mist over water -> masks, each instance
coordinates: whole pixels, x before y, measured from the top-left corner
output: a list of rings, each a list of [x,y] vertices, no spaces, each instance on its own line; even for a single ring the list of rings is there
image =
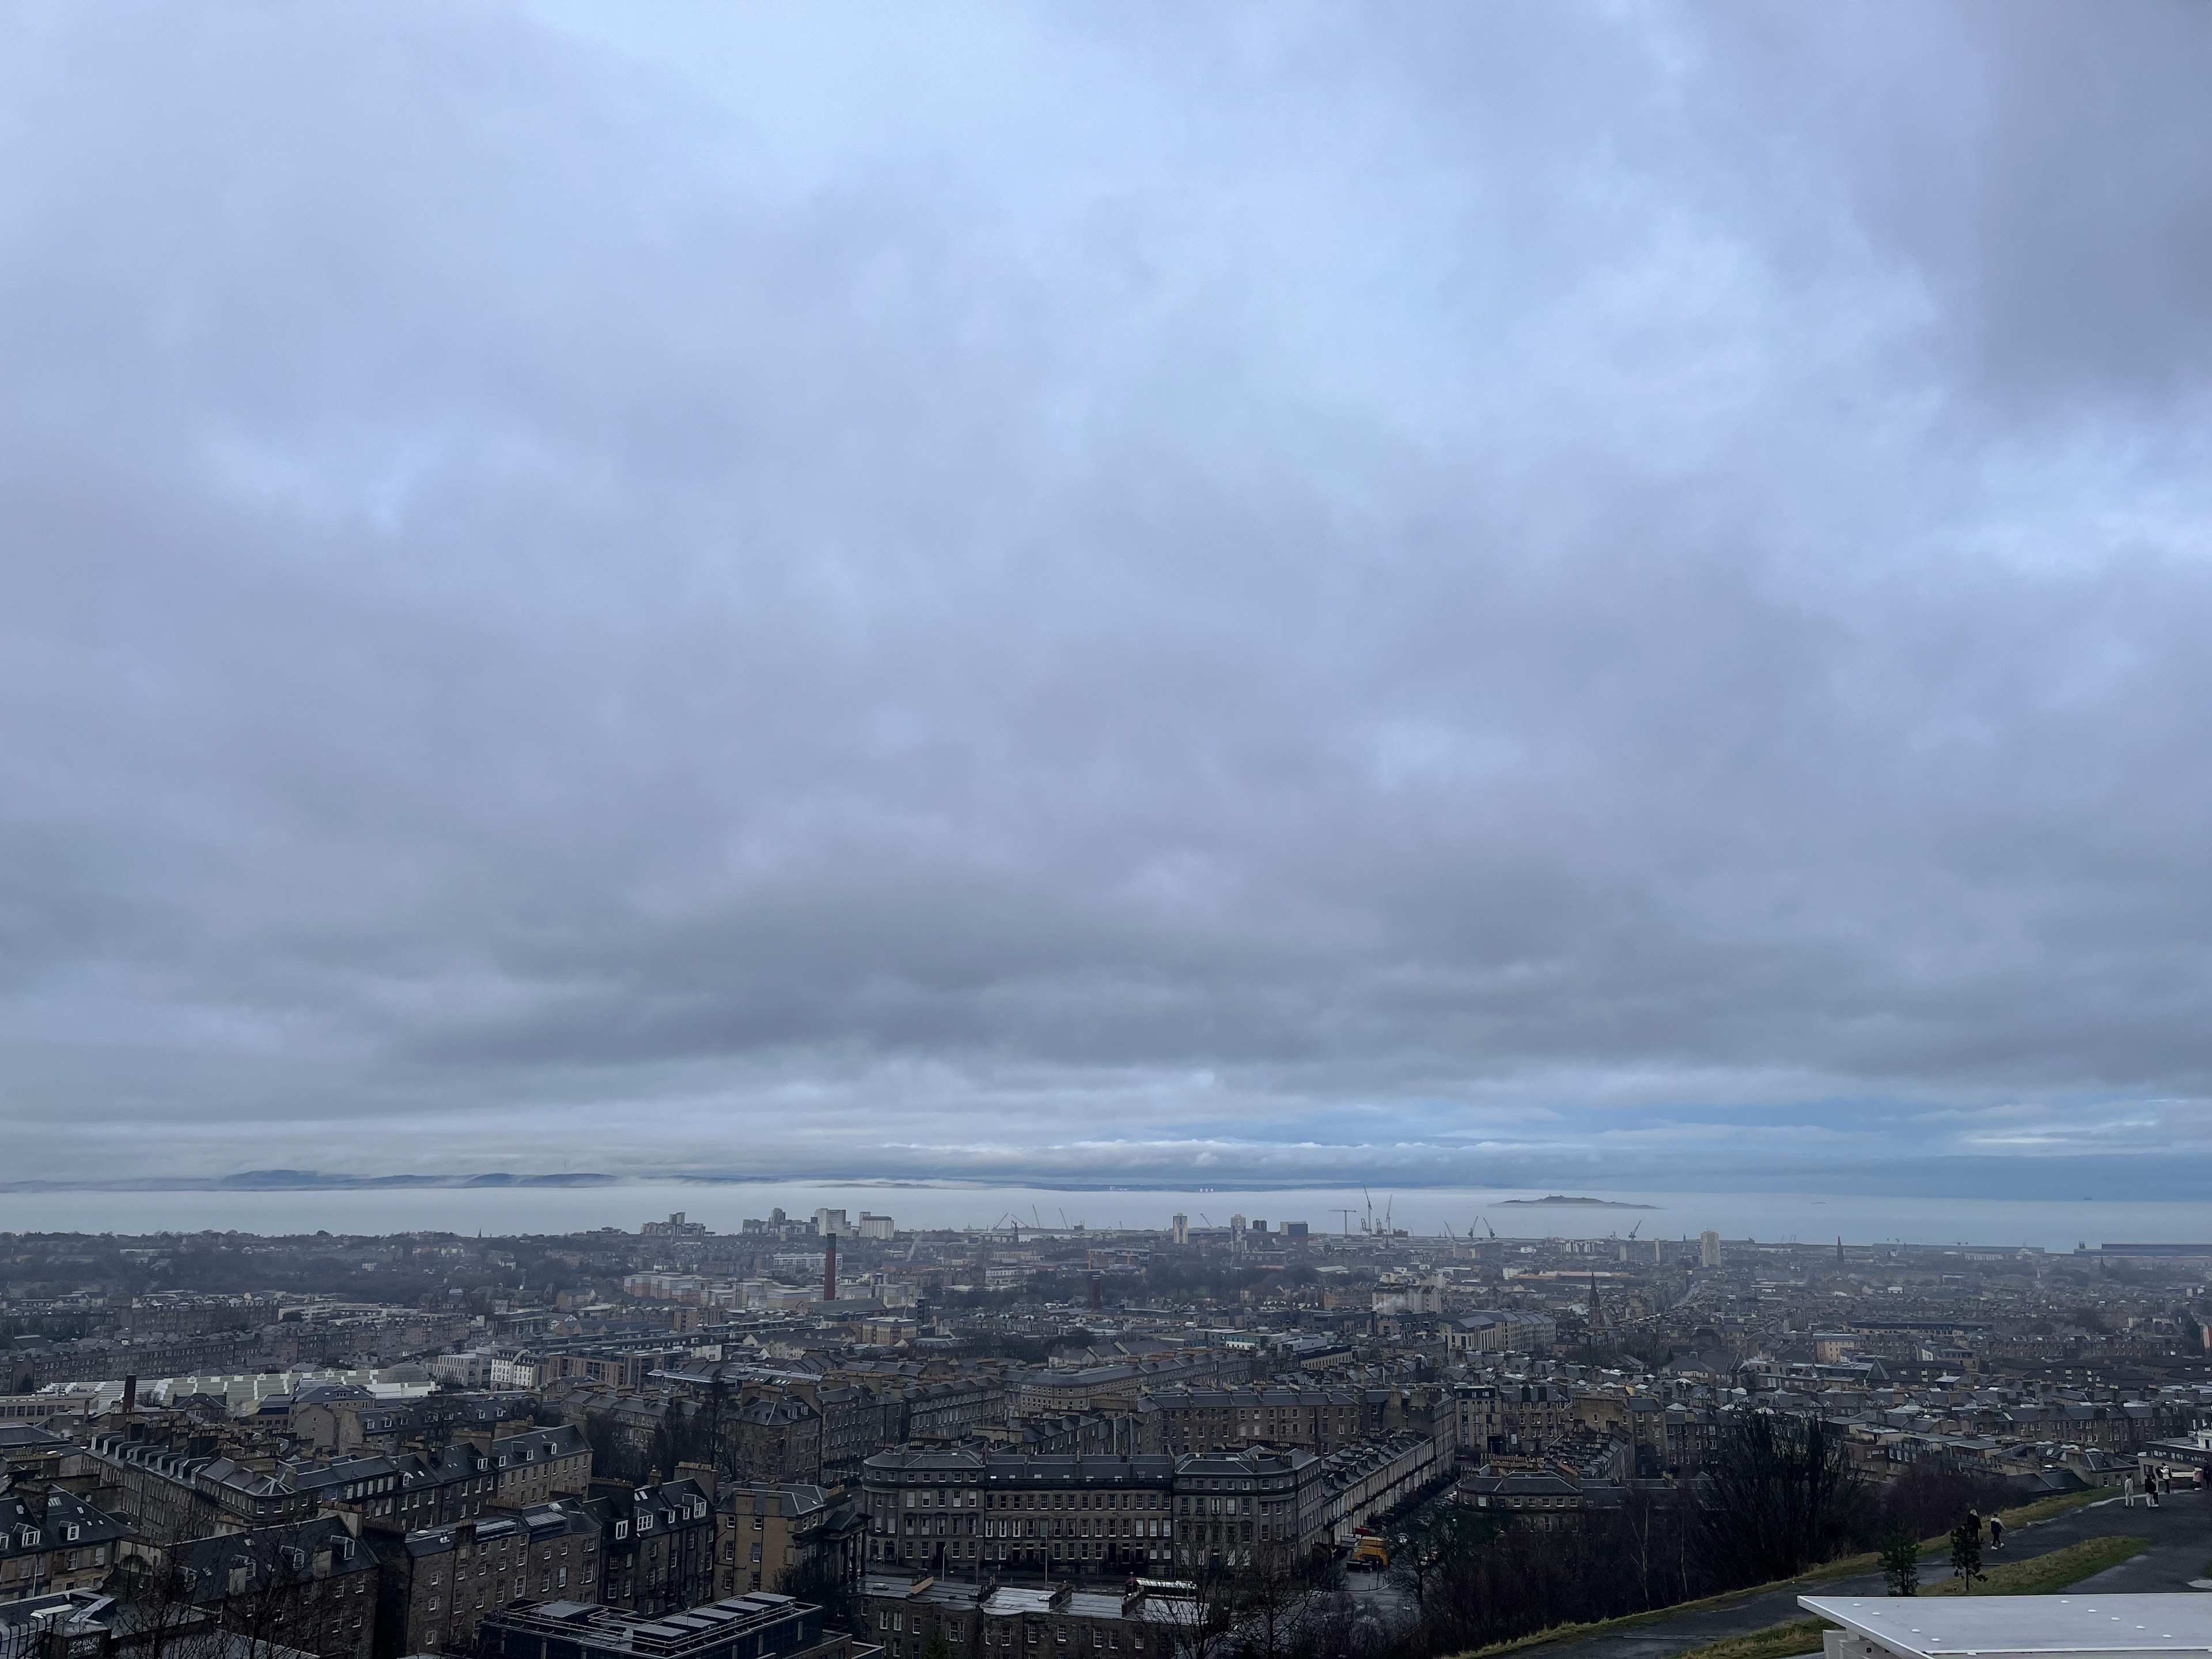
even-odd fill
[[[1278,1224],[1304,1220],[1316,1234],[1359,1231],[1369,1200],[1359,1188],[1103,1190],[945,1184],[640,1182],[580,1188],[500,1188],[242,1192],[47,1192],[0,1194],[0,1231],[153,1232],[161,1231],[366,1234],[434,1230],[487,1234],[562,1233],[613,1226],[629,1230],[678,1210],[722,1233],[776,1207],[799,1217],[822,1206],[890,1213],[902,1228],[981,1227],[1015,1219],[1026,1227],[1163,1228],[1180,1212],[1197,1225],[1225,1224],[1232,1213]],[[1375,1215],[1418,1235],[1486,1233],[1519,1237],[1679,1237],[1713,1228],[1728,1238],[1765,1242],[1969,1243],[2063,1250],[2108,1242],[2195,1242],[2212,1236],[2212,1218],[2201,1202],[1917,1198],[1835,1194],[1654,1192],[1576,1188],[1571,1194],[1642,1208],[1512,1203],[1546,1197],[1544,1190],[1454,1188],[1371,1192]]]

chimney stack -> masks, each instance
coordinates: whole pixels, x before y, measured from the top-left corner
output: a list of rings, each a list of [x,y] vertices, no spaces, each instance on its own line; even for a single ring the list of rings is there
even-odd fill
[[[124,1390],[121,1401],[121,1416],[127,1420],[134,1414],[137,1399],[137,1380],[135,1375],[127,1375],[124,1380]]]
[[[836,1234],[832,1231],[827,1233],[823,1287],[823,1301],[833,1302],[836,1299]]]

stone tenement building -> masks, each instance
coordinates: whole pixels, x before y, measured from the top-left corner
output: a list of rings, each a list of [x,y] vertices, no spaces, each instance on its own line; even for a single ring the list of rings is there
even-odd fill
[[[1306,1550],[1322,1540],[1326,1497],[1323,1462],[1304,1451],[1227,1454],[1176,1459],[1162,1455],[1036,1457],[975,1451],[904,1449],[880,1454],[864,1466],[863,1510],[868,1524],[868,1566],[971,1577],[1009,1572],[1151,1576],[1246,1561],[1255,1547],[1275,1542]]]
[[[786,1576],[815,1563],[840,1582],[850,1582],[859,1577],[865,1540],[858,1510],[823,1487],[811,1484],[769,1485],[722,1486],[715,1500],[720,1524],[717,1571],[717,1590],[724,1596],[761,1591],[786,1593]]]
[[[1347,1446],[1413,1425],[1426,1430],[1442,1397],[1440,1390],[1374,1387],[1360,1389],[1258,1386],[1243,1389],[1174,1389],[1149,1395],[1145,1448],[1179,1455],[1261,1445],[1310,1450],[1324,1456]]]
[[[717,1522],[708,1494],[697,1480],[686,1478],[649,1486],[608,1492],[599,1499],[604,1523],[604,1569],[599,1601],[635,1613],[653,1614],[674,1612],[714,1599]]]
[[[592,1455],[580,1428],[566,1424],[556,1427],[531,1430],[496,1437],[482,1431],[468,1431],[459,1437],[477,1445],[487,1454],[493,1466],[495,1501],[500,1507],[516,1508],[548,1502],[561,1495],[581,1496],[590,1489]]]
[[[380,1562],[382,1589],[375,1659],[393,1659],[393,1656],[473,1650],[479,1622],[517,1601],[550,1596],[590,1601],[599,1600],[600,1520],[590,1511],[572,1503],[539,1505],[528,1510],[368,1539]]]
[[[250,1468],[228,1456],[187,1457],[156,1443],[131,1440],[110,1431],[92,1436],[90,1455],[98,1467],[96,1505],[122,1522],[136,1537],[158,1543],[204,1535],[214,1531],[270,1525],[308,1516],[315,1501],[280,1475]]]
[[[349,1517],[322,1516],[282,1527],[226,1533],[176,1546],[167,1553],[191,1607],[213,1615],[224,1627],[248,1638],[238,1647],[300,1650],[326,1659],[374,1659],[380,1632],[379,1577],[374,1559],[355,1535]]]
[[[744,1480],[772,1484],[811,1481],[819,1476],[823,1464],[822,1416],[801,1399],[788,1397],[758,1397],[744,1401],[730,1413],[723,1431],[733,1466]]]
[[[490,1508],[516,1510],[588,1493],[592,1470],[591,1449],[578,1428],[565,1425],[499,1434],[483,1429],[463,1430],[434,1459],[412,1455],[346,1458],[320,1467],[290,1469],[285,1478],[289,1487],[323,1507],[354,1510],[371,1530],[405,1532],[474,1518]]]
[[[58,1486],[13,1489],[0,1494],[0,1603],[100,1585],[108,1576],[125,1529],[115,1521]]]

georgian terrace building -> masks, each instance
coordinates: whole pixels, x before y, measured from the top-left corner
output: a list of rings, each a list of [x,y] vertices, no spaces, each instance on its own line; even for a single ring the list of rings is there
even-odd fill
[[[1273,1543],[1305,1550],[1328,1542],[1323,1462],[1308,1452],[1259,1450],[1173,1458],[1163,1455],[1038,1456],[969,1449],[908,1449],[880,1453],[864,1464],[862,1486],[869,1568],[971,1578],[1031,1572],[1050,1577],[1158,1575],[1200,1566],[1247,1565],[1255,1547]]]

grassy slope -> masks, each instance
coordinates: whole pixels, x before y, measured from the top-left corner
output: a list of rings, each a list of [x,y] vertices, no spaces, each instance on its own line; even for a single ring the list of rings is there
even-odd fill
[[[1790,1579],[1771,1582],[1615,1619],[1560,1626],[1461,1656],[1456,1659],[1482,1659],[1660,1622],[1685,1613],[1721,1608],[1777,1590],[1814,1586],[1878,1570],[1878,1556],[1869,1553],[1841,1558]],[[2050,1520],[2112,1494],[2099,1487],[2042,1499],[1999,1515],[2008,1530]],[[1948,1538],[1938,1537],[1923,1541],[1923,1553],[1938,1553],[1948,1561]]]
[[[2128,1537],[2105,1537],[2083,1540],[2034,1559],[2007,1563],[1990,1570],[1972,1593],[1978,1595],[2036,1595],[2054,1593],[2132,1558],[2148,1547],[2149,1540]],[[1674,1659],[1786,1659],[1818,1651],[1822,1644],[1822,1632],[1835,1626],[1815,1617],[1780,1625],[1684,1651]],[[1929,1586],[1922,1594],[1937,1596],[1966,1594],[1959,1580],[1950,1578]]]

